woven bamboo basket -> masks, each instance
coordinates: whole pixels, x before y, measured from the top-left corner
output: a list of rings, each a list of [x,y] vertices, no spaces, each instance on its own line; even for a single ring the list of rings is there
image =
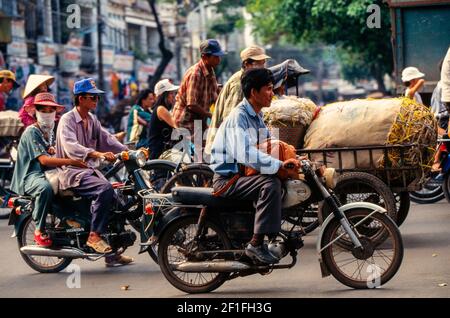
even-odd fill
[[[291,127],[275,126],[268,126],[272,136],[295,147],[297,149],[302,148],[305,134],[306,132],[306,127],[304,126]]]

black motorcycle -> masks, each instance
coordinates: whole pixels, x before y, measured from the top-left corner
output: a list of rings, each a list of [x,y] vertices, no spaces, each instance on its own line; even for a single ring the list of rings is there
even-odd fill
[[[167,280],[175,287],[187,293],[203,293],[215,290],[228,280],[254,274],[270,274],[273,270],[292,268],[296,263],[298,250],[303,247],[302,233],[294,224],[290,229],[282,228],[276,240],[267,243],[272,254],[281,260],[288,255],[292,258],[290,263],[268,264],[258,263],[246,256],[244,249],[252,237],[254,220],[254,210],[252,202],[213,197],[211,188],[174,187],[171,194],[155,194],[143,195],[146,209],[154,218],[154,230],[150,243],[158,246],[158,258],[160,267]],[[303,160],[301,172],[304,177],[300,180],[289,180],[283,183],[283,219],[303,207],[323,201],[329,206],[332,213],[324,221],[318,236],[317,249],[322,276],[333,275],[338,281],[352,288],[375,288],[388,282],[397,272],[401,264],[403,256],[403,247],[401,235],[394,221],[388,216],[383,208],[368,202],[354,202],[341,206],[338,199],[331,190],[336,181],[336,175],[313,167],[309,161]]]
[[[52,273],[61,271],[69,265],[73,259],[85,259],[95,261],[109,255],[97,253],[86,244],[90,230],[91,218],[90,207],[91,201],[85,198],[77,197],[70,191],[60,191],[54,199],[51,212],[47,218],[46,230],[53,243],[49,248],[36,245],[34,241],[35,223],[32,218],[33,204],[33,198],[21,196],[10,199],[10,204],[13,208],[9,220],[9,225],[14,225],[14,237],[17,237],[20,253],[27,264],[36,271],[43,273]],[[116,165],[124,165],[128,173],[127,179],[124,183],[117,182],[112,184],[115,191],[115,200],[110,215],[106,232],[102,235],[105,240],[113,249],[110,255],[123,253],[128,247],[133,245],[137,237],[134,231],[126,228],[126,224],[140,224],[143,211],[142,201],[137,193],[150,187],[148,178],[140,168],[146,165],[146,153],[141,150],[136,151],[125,151],[116,155]],[[141,241],[147,241],[149,234],[144,232],[144,226],[140,226]],[[153,251],[146,246],[142,246],[141,252],[149,251],[150,255]],[[151,232],[151,228],[146,230]]]

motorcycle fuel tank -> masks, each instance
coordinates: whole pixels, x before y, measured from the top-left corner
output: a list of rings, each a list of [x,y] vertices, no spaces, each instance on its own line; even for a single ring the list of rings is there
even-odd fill
[[[311,195],[311,190],[309,186],[305,182],[301,180],[289,180],[285,182],[285,187],[286,191],[282,203],[282,208],[284,209],[292,207],[297,205],[303,202],[308,199]]]

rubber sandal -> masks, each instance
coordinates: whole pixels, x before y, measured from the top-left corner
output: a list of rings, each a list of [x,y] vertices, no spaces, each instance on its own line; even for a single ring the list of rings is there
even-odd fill
[[[135,261],[134,260],[132,257],[131,257],[123,255],[113,255],[115,256],[105,258],[105,266],[108,267],[114,267],[128,265]]]
[[[94,249],[97,253],[106,254],[112,252],[112,248],[102,239],[96,242],[91,242],[88,240],[86,244],[90,247]]]
[[[34,240],[37,244],[38,245],[44,247],[49,247],[52,245],[52,241],[49,237],[48,235],[40,233],[41,234],[35,234],[34,236]]]

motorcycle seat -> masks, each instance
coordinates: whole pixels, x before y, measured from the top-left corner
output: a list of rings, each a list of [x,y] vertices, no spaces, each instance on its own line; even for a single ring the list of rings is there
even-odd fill
[[[172,195],[174,202],[189,205],[205,205],[209,207],[222,208],[232,208],[237,209],[237,208],[246,210],[253,209],[253,201],[239,200],[230,198],[216,197],[212,195],[213,191],[213,188],[197,187],[174,187],[172,190]]]

